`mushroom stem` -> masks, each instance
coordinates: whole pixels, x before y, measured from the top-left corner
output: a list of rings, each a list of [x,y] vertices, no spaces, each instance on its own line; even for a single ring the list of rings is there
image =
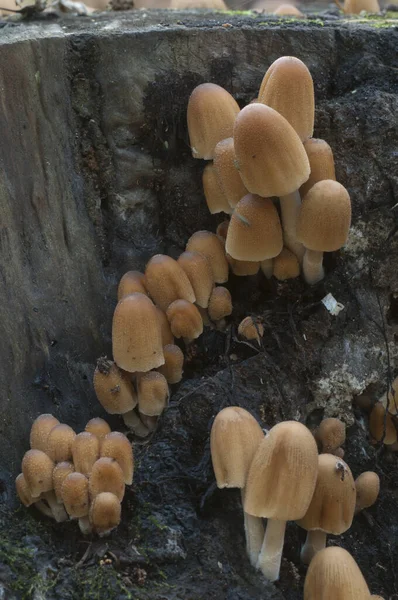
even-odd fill
[[[301,199],[298,189],[290,194],[280,197],[280,203],[283,229],[284,245],[296,255],[301,265],[305,251],[304,247],[297,239],[296,227],[301,205]]]
[[[257,563],[257,567],[269,581],[275,581],[279,579],[280,568],[286,525],[286,521],[282,521],[274,519],[268,519],[265,535]]]
[[[158,416],[149,416],[142,413],[140,413],[140,417],[143,423],[147,428],[149,432],[152,432],[156,429],[158,421]]]
[[[273,274],[273,259],[268,259],[261,261],[261,269],[263,273],[267,279],[271,279]]]
[[[88,516],[83,517],[79,518],[78,522],[80,530],[83,534],[84,535],[88,535],[92,533],[92,526],[91,524]]]
[[[306,249],[304,256],[303,263],[303,273],[305,280],[308,284],[313,285],[321,281],[324,277],[324,270],[322,265],[323,257],[323,252],[315,251]]]
[[[311,561],[317,552],[325,548],[326,546],[327,533],[321,530],[311,530],[307,532],[306,540],[301,550],[300,556],[301,560],[304,564],[309,565]]]
[[[256,567],[264,538],[264,528],[261,518],[250,515],[243,510],[244,518],[244,526],[246,541],[246,546],[247,554],[253,567]],[[242,505],[244,508],[245,490],[241,489]]]
[[[122,415],[124,421],[127,427],[133,431],[136,436],[143,438],[149,435],[149,431],[148,429],[141,420],[134,409]]]
[[[67,520],[68,516],[64,508],[64,505],[59,503],[58,502],[56,497],[54,491],[50,491],[42,494],[42,498],[47,502],[49,506],[53,516],[57,523],[63,522]]]
[[[42,501],[43,500],[39,500],[32,505],[44,515],[50,518],[54,519],[54,516],[49,506]]]

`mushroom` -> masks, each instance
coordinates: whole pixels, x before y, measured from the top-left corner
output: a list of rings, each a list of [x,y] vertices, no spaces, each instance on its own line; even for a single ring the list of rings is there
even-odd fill
[[[89,479],[89,495],[92,501],[100,492],[110,492],[116,495],[121,503],[123,499],[125,491],[124,475],[122,469],[119,464],[115,459],[108,457],[100,457],[94,464]]]
[[[97,362],[93,380],[94,388],[98,401],[109,414],[123,414],[133,409],[137,404],[137,398],[130,376],[119,368],[116,363],[105,358],[101,357]]]
[[[227,10],[227,6],[223,0],[171,0],[169,8],[178,10],[195,9],[206,9],[216,11],[223,11]]]
[[[392,382],[389,388],[388,393],[383,394],[379,401],[388,411],[392,415],[398,415],[398,376]]]
[[[303,253],[302,246],[298,243],[296,233],[296,224],[301,202],[298,188],[309,178],[310,170],[308,158],[300,139],[296,132],[286,119],[275,110],[261,103],[247,105],[239,114],[236,120],[234,131],[234,139],[237,164],[241,177],[247,189],[252,193],[264,198],[278,196],[280,199],[285,245],[301,259]],[[282,249],[281,245],[278,254]]]
[[[74,438],[72,446],[72,454],[75,470],[86,476],[89,476],[93,465],[100,456],[100,442],[96,435],[86,431],[80,433]]]
[[[133,410],[123,415],[123,419],[126,426],[137,436],[143,438],[148,436],[150,432],[148,428],[143,423],[135,410]]]
[[[226,254],[227,260],[233,274],[237,276],[252,276],[257,274],[260,268],[260,262],[256,261],[243,261],[237,260],[233,258],[228,254]]]
[[[360,474],[355,481],[356,493],[356,501],[355,514],[361,511],[372,506],[376,501],[378,497],[380,489],[380,480],[378,474],[369,470]]]
[[[42,451],[33,449],[26,452],[22,461],[22,471],[24,478],[33,498],[38,498],[42,493],[53,490],[52,475],[54,464],[50,457]]]
[[[119,525],[121,518],[121,505],[118,498],[115,494],[108,492],[100,492],[94,499],[90,507],[89,520],[95,532],[101,537],[108,534]]]
[[[52,475],[53,486],[55,495],[59,504],[63,504],[62,495],[62,485],[66,477],[71,473],[75,472],[74,464],[68,461],[64,461],[59,463],[54,467]]]
[[[87,478],[81,473],[75,472],[69,474],[63,481],[61,489],[61,496],[67,512],[71,519],[79,519],[88,515],[90,503],[89,500],[89,483]]]
[[[107,434],[111,432],[111,429],[108,423],[104,419],[96,417],[92,419],[86,424],[85,431],[93,434],[97,436],[97,438],[101,441]]]
[[[226,197],[230,207],[234,208],[241,199],[247,195],[248,191],[244,185],[235,164],[235,154],[233,137],[229,137],[221,141],[216,145],[214,153],[214,167],[223,192]]]
[[[31,449],[36,449],[45,452],[47,447],[47,439],[50,432],[55,426],[60,424],[59,420],[50,414],[40,414],[35,420],[32,425],[30,435],[30,445]]]
[[[243,319],[240,323],[238,327],[238,335],[250,341],[253,340],[257,341],[258,344],[261,345],[261,339],[264,334],[264,328],[262,324],[258,321],[253,319],[252,317],[248,316]]]
[[[260,267],[262,272],[267,279],[271,279],[273,275],[274,265],[273,266],[274,259],[267,259],[265,260],[260,262]]]
[[[394,444],[397,440],[397,431],[390,413],[384,408],[383,403],[377,402],[373,408],[369,418],[369,427],[370,433],[373,439],[378,442],[382,442],[389,445]]]
[[[240,110],[239,106],[232,96],[223,88],[213,83],[203,83],[195,88],[191,94],[188,102],[187,113],[188,130],[191,149],[193,158],[209,160],[214,159],[214,149],[218,142],[232,135],[235,119]]]
[[[193,288],[196,299],[196,304],[203,308],[207,308],[208,306],[210,296],[214,287],[214,276],[209,262],[205,256],[198,252],[190,252],[186,251],[180,255],[177,261],[186,274]]]
[[[229,214],[233,211],[228,202],[228,200],[222,188],[213,161],[212,163],[207,164],[203,172],[202,180],[205,198],[209,210],[211,214],[214,214],[222,212]]]
[[[302,199],[315,183],[325,180],[336,180],[334,160],[332,149],[327,142],[321,139],[313,138],[304,141],[304,147],[308,157],[311,171],[309,178],[300,188],[300,193]]]
[[[320,447],[321,452],[333,454],[345,442],[346,436],[346,428],[343,422],[336,418],[327,418],[322,420],[320,424],[314,433],[315,438]]]
[[[51,459],[56,463],[65,461],[69,461],[72,457],[72,445],[75,438],[76,434],[72,428],[65,424],[59,424],[52,429],[49,434],[47,440],[47,447],[46,452]]]
[[[305,426],[295,421],[287,421],[276,424],[260,444],[251,463],[247,481],[244,510],[252,516],[268,518],[266,532],[257,565],[267,579],[274,581],[278,579],[287,520],[298,520],[304,517],[310,504],[315,489],[318,466],[318,453],[314,438]]]
[[[284,281],[290,279],[298,277],[300,273],[300,265],[296,255],[287,248],[283,248],[280,254],[274,258],[273,263],[273,274],[276,279],[280,281]]]
[[[174,337],[171,331],[170,325],[168,321],[166,313],[158,307],[156,307],[156,311],[161,328],[161,333],[162,345],[163,347],[169,344],[174,344]]]
[[[355,483],[348,465],[341,459],[331,454],[320,454],[318,458],[318,475],[314,493],[306,513],[302,519],[298,520],[298,524],[307,531],[306,541],[301,551],[301,559],[303,563],[309,564],[317,552],[325,548],[327,534],[340,535],[350,528],[354,515],[356,496]]]
[[[228,281],[228,265],[223,244],[217,235],[208,231],[196,231],[189,239],[186,246],[186,251],[192,252],[196,251],[206,256],[210,264],[213,274],[215,282],[221,284]]]
[[[160,366],[165,363],[162,350],[161,330],[155,306],[146,295],[138,293],[134,293],[121,299],[114,312],[112,330],[113,355],[115,363],[122,369],[129,372],[146,371]]]
[[[210,436],[210,444],[213,467],[218,488],[241,488],[242,506],[244,504],[246,480],[251,462],[256,451],[264,436],[261,427],[249,412],[239,407],[227,407],[218,413],[213,423]],[[261,518],[254,517],[244,511],[244,524],[247,552],[252,566],[256,565],[263,540],[264,532]]]
[[[49,505],[43,502],[43,495],[39,495],[38,497],[33,497],[29,487],[23,474],[22,473],[17,476],[15,481],[16,489],[19,498],[23,504],[27,507],[33,506],[46,516],[50,518],[54,518],[54,514],[51,509]],[[58,506],[58,509],[64,512],[62,507]],[[46,492],[49,494],[52,492]],[[66,513],[65,516],[67,518]],[[64,518],[61,520],[65,520]]]
[[[370,13],[380,13],[381,9],[378,0],[345,0],[343,7],[340,3],[339,0],[335,0],[339,8],[346,14],[359,14],[363,11]]]
[[[290,4],[281,4],[274,10],[272,14],[280,16],[285,16],[302,17],[306,16],[295,6]]]
[[[214,289],[210,298],[208,309],[208,314],[211,320],[215,322],[218,329],[225,329],[225,317],[231,315],[233,310],[231,294],[224,286],[216,286]]]
[[[159,367],[158,371],[164,376],[169,384],[175,384],[181,381],[183,373],[184,355],[180,348],[173,344],[169,344],[164,347],[163,351],[165,359],[165,363],[163,366]]]
[[[129,271],[124,274],[120,280],[118,287],[117,298],[119,302],[123,297],[137,292],[147,295],[147,292],[145,286],[145,275],[138,271]]]
[[[229,219],[223,221],[218,225],[216,230],[216,234],[223,243],[225,244],[226,238],[230,221]]]
[[[304,600],[368,600],[370,597],[370,592],[365,580],[358,566],[353,558],[347,551],[340,547],[329,547],[318,552],[312,561],[308,569],[304,585]]]
[[[115,431],[108,434],[103,440],[101,446],[101,457],[107,457],[112,458],[118,462],[124,474],[124,481],[126,485],[131,485],[133,481],[134,467],[134,461],[132,445],[124,434]]]
[[[171,303],[176,300],[181,299],[194,303],[196,299],[192,286],[185,272],[177,261],[167,255],[157,254],[150,259],[145,270],[146,284],[147,289],[156,305],[166,312]]]
[[[200,313],[197,307],[193,304],[185,300],[180,299],[173,302],[169,307],[166,314],[169,321],[172,333],[177,338],[183,338],[188,343],[197,338],[203,333],[203,321]]]
[[[138,383],[138,402],[140,417],[148,429],[152,430],[155,428],[158,418],[167,406],[169,398],[169,390],[166,378],[160,373],[156,371],[152,371],[140,376]]]
[[[332,252],[341,248],[346,242],[349,231],[351,219],[351,206],[350,197],[346,189],[336,181],[330,180],[324,180],[315,184],[304,197],[297,223],[297,238],[304,245],[306,249],[303,261],[303,274],[306,282],[312,285],[320,281],[324,276],[322,261],[324,252]]]

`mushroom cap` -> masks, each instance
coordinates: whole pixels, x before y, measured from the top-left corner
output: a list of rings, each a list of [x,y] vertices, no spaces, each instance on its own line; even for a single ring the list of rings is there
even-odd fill
[[[308,429],[300,423],[293,421],[287,421],[276,424],[261,443],[253,459],[249,472],[246,489],[246,494],[244,510],[251,515],[284,521],[295,520],[303,518],[309,506],[315,489],[318,466],[318,453],[314,438]]]
[[[98,401],[109,414],[123,414],[133,409],[137,403],[137,398],[131,381],[128,375],[121,370],[114,362],[99,359],[94,374],[93,382]]]
[[[97,438],[101,441],[107,434],[111,432],[111,429],[108,423],[103,419],[98,417],[92,419],[86,424],[85,431],[93,434],[97,436]]]
[[[47,439],[50,432],[55,426],[60,424],[59,420],[50,414],[40,414],[34,421],[31,428],[30,437],[30,445],[31,449],[36,449],[41,450],[45,453],[47,446]]]
[[[218,321],[222,319],[227,316],[231,315],[233,308],[231,295],[229,291],[225,287],[221,286],[216,286],[211,295],[208,307],[208,312],[209,316],[212,321]]]
[[[145,371],[158,367],[164,363],[162,348],[161,329],[155,306],[149,298],[143,294],[135,293],[123,298],[118,303],[113,316],[112,335],[113,354],[114,360],[118,366],[128,372]]]
[[[166,378],[159,371],[151,371],[139,377],[138,384],[138,404],[140,413],[149,416],[159,416],[167,406],[169,397],[169,388]]]
[[[148,291],[156,305],[160,307],[163,311],[167,311],[167,309],[172,302],[178,299],[184,299],[192,303],[196,301],[194,291],[186,274],[177,261],[167,255],[157,254],[151,258],[147,265],[145,270],[146,284]]]
[[[87,476],[89,476],[93,465],[100,456],[100,442],[96,435],[85,431],[80,433],[74,438],[72,446],[72,454],[75,470]]]
[[[89,500],[89,485],[88,480],[82,473],[74,472],[66,476],[61,487],[61,496],[67,512],[71,518],[80,518],[88,515],[90,503]]]
[[[227,219],[223,221],[217,226],[216,233],[216,235],[220,238],[221,238],[225,245],[225,242],[227,235],[228,230],[230,221],[231,220]]]
[[[250,316],[243,318],[238,327],[238,335],[248,340],[255,340],[260,343],[260,338],[262,338],[264,333],[264,328],[262,324],[258,321],[254,322],[253,318]]]
[[[388,413],[382,404],[383,403],[377,402],[373,408],[369,418],[369,428],[371,436],[378,442],[383,441],[384,444],[394,444],[397,440],[397,431],[393,421],[389,412]]]
[[[174,337],[171,331],[170,325],[166,314],[163,310],[156,306],[156,310],[161,328],[161,332],[162,344],[163,347],[169,344],[174,344]]]
[[[221,186],[214,163],[210,162],[204,169],[202,179],[204,193],[207,205],[210,212],[212,214],[223,212],[230,214],[232,210],[227,198]]]
[[[53,470],[52,476],[54,492],[57,499],[58,503],[62,503],[62,485],[67,476],[76,471],[73,463],[68,461],[64,461],[56,464]]]
[[[203,331],[203,322],[200,313],[195,305],[185,300],[175,300],[169,307],[167,311],[167,315],[173,335],[177,338],[186,338],[191,340],[199,337]]]
[[[300,195],[302,199],[315,183],[325,180],[334,180],[336,179],[333,153],[331,148],[327,142],[321,139],[313,138],[304,141],[304,147],[309,160],[311,172],[309,178],[300,188]]]
[[[248,194],[238,202],[231,218],[226,240],[226,252],[236,260],[247,261],[260,261],[274,257],[281,253],[283,246],[283,235],[278,213],[272,201],[252,194]]]
[[[169,8],[172,9],[182,10],[187,9],[202,9],[223,10],[228,9],[223,0],[171,0]]]
[[[359,14],[363,11],[370,13],[380,13],[380,6],[378,0],[345,0],[344,5],[344,14]]]
[[[129,295],[133,293],[141,293],[147,296],[147,292],[145,286],[145,275],[138,271],[133,270],[125,273],[120,280],[118,287],[117,299],[120,300],[125,296]]]
[[[131,485],[133,481],[134,467],[133,447],[126,436],[119,432],[115,431],[108,434],[103,440],[101,446],[101,457],[107,457],[112,458],[118,462],[124,474],[124,481],[126,485]]]
[[[222,189],[230,207],[234,207],[248,192],[235,165],[235,158],[234,139],[230,137],[219,142],[215,148],[214,155],[214,167]]]
[[[238,407],[227,407],[219,412],[213,422],[210,437],[210,444],[213,467],[218,488],[244,488],[251,462],[256,451],[264,436],[262,429],[254,417],[245,409]]]
[[[159,371],[166,379],[169,384],[175,384],[181,381],[183,373],[184,355],[181,349],[177,345],[171,344],[167,344],[163,349],[165,360],[165,364],[158,368]]]
[[[207,308],[210,296],[214,286],[214,278],[210,263],[206,257],[206,256],[198,252],[192,252],[186,251],[180,255],[177,261],[185,272],[193,288],[196,299],[196,303],[203,308]]]
[[[97,533],[104,535],[108,533],[113,529],[119,525],[121,518],[121,505],[119,499],[115,494],[107,492],[100,492],[94,499],[91,505],[89,514],[90,522]]]
[[[314,127],[315,106],[314,89],[312,77],[308,68],[302,61],[295,57],[289,56],[283,56],[274,61],[267,71],[260,86],[259,97],[260,102],[272,108],[282,115],[294,129],[302,142],[312,136]]]
[[[351,220],[351,206],[350,197],[346,189],[336,181],[326,180],[315,183],[303,199],[297,223],[297,238],[308,249],[321,252],[331,252],[340,249],[346,242],[348,236]]]
[[[116,495],[121,502],[123,499],[125,491],[124,475],[122,469],[119,464],[115,459],[108,457],[100,457],[94,464],[89,479],[89,494],[91,499],[94,499],[100,492],[110,492]]]
[[[40,450],[33,449],[26,452],[22,460],[22,474],[33,498],[38,498],[43,493],[53,489],[52,472],[53,472],[54,464],[50,457],[47,454]]]
[[[358,511],[369,507],[376,503],[380,489],[380,479],[376,472],[367,471],[360,474],[355,480],[356,494],[356,507]]]
[[[272,108],[260,103],[255,103],[247,106],[240,112],[236,120],[234,130],[234,141],[237,166],[244,184],[248,191],[264,198],[274,196],[283,197],[297,190],[309,178],[310,170],[308,158],[300,139],[298,135],[285,118]]]
[[[343,460],[331,454],[320,454],[318,458],[318,475],[315,490],[306,514],[298,523],[303,528],[307,530],[321,530],[329,534],[340,535],[351,527],[355,509],[356,495],[355,483],[350,468]]]
[[[237,260],[233,258],[228,254],[226,254],[227,260],[233,274],[237,276],[252,276],[257,274],[260,268],[260,262],[256,261],[243,261]]]
[[[346,438],[346,427],[343,422],[336,418],[324,418],[314,433],[315,438],[320,445],[322,453],[332,453],[344,443]]]
[[[213,159],[215,147],[219,141],[232,136],[235,119],[240,110],[239,106],[232,96],[224,89],[216,84],[208,83],[204,83],[196,87],[191,94],[188,103],[187,113],[188,131],[193,158],[201,158],[207,160]]]
[[[351,555],[347,551],[340,547],[328,547],[316,553],[309,566],[305,580],[304,589],[304,600],[366,600],[370,599],[370,592],[365,580],[357,564]]]
[[[189,239],[186,246],[186,251],[193,252],[198,252],[206,256],[210,264],[213,273],[214,281],[217,283],[225,283],[228,279],[228,263],[225,254],[225,250],[223,244],[216,234],[208,231],[196,231]]]
[[[280,281],[284,281],[290,279],[297,278],[300,273],[300,265],[296,255],[287,248],[284,247],[279,255],[274,258],[273,265],[273,274],[276,279]]]
[[[280,4],[273,12],[274,15],[285,16],[290,16],[303,17],[304,15],[296,6],[289,4]]]
[[[389,413],[393,415],[398,415],[398,377],[393,380],[387,394],[384,394],[380,400],[384,407],[388,409]]]
[[[51,459],[56,463],[70,460],[72,457],[72,446],[76,433],[71,427],[65,424],[58,424],[50,432],[47,439],[47,447],[46,452]]]
[[[38,500],[38,498],[33,498],[29,487],[23,474],[21,473],[16,477],[15,483],[17,494],[19,498],[24,506],[28,507]]]

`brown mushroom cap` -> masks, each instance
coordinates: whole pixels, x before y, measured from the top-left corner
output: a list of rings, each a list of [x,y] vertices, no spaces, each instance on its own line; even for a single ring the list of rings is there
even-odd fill
[[[166,255],[159,254],[152,257],[148,263],[145,271],[146,285],[148,291],[156,305],[160,307],[163,311],[167,311],[167,309],[172,302],[178,299],[184,299],[192,303],[196,301],[194,292],[190,282],[186,274],[177,261]]]
[[[29,487],[23,474],[22,473],[17,476],[15,482],[16,490],[19,498],[24,506],[28,507],[38,500],[38,498],[33,498]]]
[[[320,252],[331,252],[340,249],[346,242],[348,236],[351,220],[351,206],[350,197],[346,189],[336,181],[326,180],[316,183],[309,191],[303,200],[297,224],[297,238],[308,249]]]
[[[264,328],[262,324],[257,321],[255,323],[252,317],[248,316],[243,319],[240,323],[238,327],[238,332],[239,336],[243,337],[248,340],[255,340],[260,344],[260,338],[262,338],[264,333]]]
[[[93,434],[97,436],[97,438],[101,441],[107,434],[111,432],[111,429],[108,423],[104,419],[100,418],[93,418],[86,424],[85,431]]]
[[[166,313],[158,307],[156,307],[156,310],[161,328],[161,333],[162,345],[163,347],[169,344],[174,344],[174,337],[171,331],[170,325],[168,321]]]
[[[384,394],[380,400],[384,407],[388,409],[389,413],[393,415],[398,415],[398,377],[393,380],[387,394]]]
[[[215,233],[207,231],[197,231],[189,239],[186,246],[186,251],[193,252],[198,252],[206,256],[210,264],[213,274],[215,283],[225,283],[228,279],[228,265],[223,244]]]
[[[260,262],[256,261],[243,261],[237,260],[233,258],[228,254],[226,254],[227,260],[233,274],[237,276],[252,276],[257,274],[260,268]]]
[[[294,129],[303,142],[313,135],[315,108],[314,89],[312,77],[306,65],[296,57],[288,56],[283,56],[274,61],[264,76],[259,93],[259,101],[275,110],[285,118]]]
[[[167,406],[169,395],[169,390],[166,378],[160,373],[156,371],[152,371],[140,376],[138,383],[138,404],[140,413],[149,416],[159,416]]]
[[[188,102],[187,115],[189,139],[193,157],[208,160],[213,159],[215,147],[219,141],[232,136],[235,119],[240,110],[239,106],[232,96],[224,89],[216,84],[209,83],[205,83],[196,87],[191,94]]]
[[[95,369],[93,382],[98,401],[109,414],[123,414],[133,409],[137,403],[137,398],[129,375],[124,372],[112,361],[100,358]]]
[[[220,238],[221,238],[224,243],[225,243],[226,238],[230,221],[229,219],[221,222],[217,227],[216,231],[216,235]]]
[[[119,499],[115,494],[107,492],[100,492],[94,499],[91,505],[89,516],[93,529],[99,534],[105,535],[106,534],[119,525],[121,518],[121,505]]]
[[[82,473],[74,472],[67,475],[62,484],[61,491],[61,496],[67,512],[71,518],[80,518],[86,516],[89,512],[89,489],[88,480]]]
[[[126,485],[131,485],[133,481],[134,467],[133,449],[131,444],[124,434],[115,431],[108,434],[101,443],[101,457],[107,457],[112,458],[118,462],[124,474],[124,481]]]
[[[205,198],[209,210],[211,214],[214,214],[222,212],[229,214],[233,211],[221,186],[214,164],[212,163],[207,164],[203,172],[202,180]]]
[[[65,424],[59,424],[52,429],[49,434],[47,440],[47,447],[46,452],[51,459],[56,463],[65,461],[69,461],[72,457],[72,445],[75,438],[76,434],[72,428]]]
[[[177,338],[185,338],[188,340],[197,339],[203,332],[203,321],[197,307],[193,304],[184,300],[177,300],[168,307],[167,315],[173,335]]]
[[[94,464],[89,479],[89,494],[91,499],[94,499],[100,492],[110,492],[116,495],[121,503],[123,499],[125,491],[124,475],[122,469],[119,464],[115,459],[108,457],[101,457]]]
[[[239,114],[234,127],[234,135],[235,151],[238,169],[244,184],[251,193],[266,198],[273,196],[285,196],[297,190],[309,178],[310,170],[308,158],[298,135],[285,118],[273,109],[260,103],[247,105]]]
[[[177,261],[185,272],[193,288],[196,299],[196,303],[203,308],[207,308],[210,296],[214,286],[214,276],[208,259],[202,254],[198,252],[190,252],[186,251],[180,255]]]
[[[119,367],[129,372],[146,371],[164,364],[164,359],[162,350],[161,329],[155,306],[147,296],[139,293],[135,293],[123,298],[118,303],[113,316],[112,335],[113,354],[114,360]]]
[[[380,402],[377,402],[372,411],[369,418],[369,428],[371,436],[378,442],[382,441],[386,444],[394,444],[397,440],[397,431],[391,416]]]
[[[165,360],[165,364],[158,369],[160,373],[164,376],[169,384],[174,384],[180,382],[182,378],[183,373],[184,355],[181,349],[177,346],[173,344],[167,344],[163,349]]]
[[[332,453],[345,442],[346,436],[346,428],[343,422],[336,418],[324,418],[314,433],[315,438],[320,445],[322,453]]]
[[[59,463],[55,465],[52,475],[53,485],[54,490],[58,503],[62,503],[62,485],[67,476],[76,471],[75,470],[74,464],[68,461],[64,461]]]
[[[305,580],[304,589],[304,600],[368,600],[371,596],[367,585],[358,566],[353,558],[347,551],[340,547],[328,547],[317,553],[310,563]]]
[[[53,489],[52,475],[54,464],[50,457],[42,451],[33,449],[25,453],[22,462],[22,471],[24,478],[33,498],[38,498],[43,493]]]
[[[356,508],[357,512],[374,505],[378,497],[380,489],[380,479],[376,472],[367,471],[360,474],[355,481],[356,493]]]
[[[230,292],[224,286],[215,287],[210,298],[208,309],[209,318],[213,321],[219,321],[225,317],[231,315],[233,309],[232,300]]]
[[[226,252],[235,259],[243,261],[261,261],[278,255],[282,251],[283,245],[282,230],[278,213],[272,201],[249,193],[243,199],[239,201],[231,218],[226,241]]]
[[[304,142],[304,147],[309,160],[311,172],[309,178],[300,188],[300,195],[302,199],[315,183],[325,180],[334,180],[336,179],[333,153],[331,148],[327,142],[321,139],[312,138]]]
[[[145,286],[145,275],[138,271],[129,271],[124,274],[120,280],[118,287],[118,291],[117,298],[119,302],[123,297],[134,293],[141,293],[147,296],[147,292]]]
[[[285,16],[289,16],[302,17],[306,16],[295,6],[290,4],[280,4],[273,12],[274,15]]]
[[[261,443],[253,459],[249,472],[246,489],[246,496],[244,510],[251,515],[283,521],[296,520],[303,518],[310,504],[313,493],[315,489],[318,466],[318,453],[315,441],[312,435],[306,427],[300,423],[293,421],[287,421],[276,424]]]
[[[219,142],[215,148],[214,155],[214,166],[222,189],[230,206],[235,207],[238,202],[249,192],[244,185],[235,164],[235,155],[234,142],[232,136]]]
[[[274,258],[273,265],[273,274],[276,279],[280,281],[284,281],[290,279],[298,277],[300,273],[300,265],[296,255],[287,248],[284,247],[279,255]]]
[[[32,425],[30,435],[30,447],[33,449],[37,449],[45,452],[47,447],[47,439],[50,432],[55,426],[60,424],[59,420],[50,414],[40,414],[35,420]]]
[[[344,14],[359,14],[363,11],[370,13],[380,13],[380,6],[378,0],[345,0],[344,5]]]
[[[93,434],[86,431],[80,433],[74,438],[72,446],[72,452],[73,462],[76,470],[86,476],[89,476],[93,465],[100,456],[100,440]]]

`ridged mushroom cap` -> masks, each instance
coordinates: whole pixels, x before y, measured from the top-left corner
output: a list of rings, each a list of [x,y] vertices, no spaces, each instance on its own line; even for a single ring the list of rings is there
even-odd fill
[[[61,487],[61,496],[67,512],[71,518],[80,518],[88,515],[90,503],[89,498],[89,490],[88,479],[81,473],[75,472],[69,474],[64,480]]]
[[[138,404],[140,413],[149,416],[159,416],[167,406],[169,397],[169,387],[166,379],[159,371],[152,371],[140,376],[138,383]]]
[[[238,335],[248,340],[255,340],[260,343],[260,338],[262,338],[264,333],[264,328],[261,322],[257,322],[255,323],[252,317],[248,316],[243,319],[240,323],[238,327]]]
[[[117,298],[119,302],[123,297],[134,293],[141,293],[147,296],[147,292],[145,286],[145,275],[138,271],[133,270],[125,273],[120,280],[118,287],[118,291]]]
[[[167,309],[172,302],[178,299],[184,299],[192,303],[196,301],[194,292],[190,282],[186,274],[176,260],[166,255],[159,254],[152,257],[148,263],[145,271],[146,285],[148,291],[156,305],[160,307],[163,311],[167,311]]]
[[[214,157],[214,166],[222,189],[230,206],[234,208],[236,205],[248,192],[235,165],[235,158],[234,139],[230,137],[219,142],[215,148]]]
[[[108,423],[103,419],[98,417],[92,419],[86,424],[85,431],[94,434],[101,441],[107,434],[111,432],[111,429]]]
[[[131,485],[133,480],[134,468],[133,448],[127,437],[123,434],[115,431],[108,434],[103,440],[101,446],[101,457],[107,457],[112,458],[117,461],[123,472],[125,485]]]
[[[233,258],[228,254],[226,254],[227,260],[233,274],[237,276],[252,276],[257,274],[260,268],[260,262],[256,261],[245,261],[237,260]]]
[[[52,429],[49,434],[47,440],[47,447],[46,452],[51,459],[56,463],[65,461],[69,461],[72,457],[72,445],[76,435],[75,431],[69,426],[65,424],[59,424]]]
[[[168,307],[167,315],[173,335],[177,338],[185,338],[189,340],[198,338],[203,332],[203,323],[202,318],[198,309],[195,305],[185,300],[177,300]]]
[[[41,450],[45,453],[47,446],[47,439],[50,432],[55,426],[60,424],[59,420],[50,414],[40,414],[34,421],[31,428],[30,437],[30,448],[35,449]]]
[[[144,372],[157,367],[164,363],[162,348],[161,328],[155,306],[149,298],[143,294],[135,293],[122,298],[118,303],[113,316],[112,335],[113,355],[115,363],[122,369],[129,372],[140,371]]]
[[[311,172],[309,178],[300,188],[300,195],[302,199],[315,183],[325,180],[334,180],[336,179],[333,153],[331,148],[327,142],[321,139],[313,138],[304,142],[304,148],[307,154],[309,160]]]
[[[336,418],[325,418],[320,423],[314,434],[317,441],[320,445],[322,453],[332,453],[345,442],[346,436],[346,428],[344,423],[340,420]]]
[[[225,317],[231,315],[233,310],[232,299],[231,295],[228,289],[222,286],[218,286],[214,288],[210,299],[208,307],[208,312],[209,316],[212,321],[219,321]]]
[[[165,364],[158,368],[159,371],[166,379],[169,384],[175,384],[181,381],[183,373],[184,355],[181,349],[177,345],[171,344],[167,344],[163,349],[165,360]]]
[[[318,464],[318,453],[315,441],[309,430],[303,424],[293,421],[287,421],[276,424],[261,443],[253,459],[249,472],[246,489],[246,494],[244,510],[251,515],[285,521],[301,519],[305,514],[310,504],[316,483]]]
[[[100,492],[94,499],[91,505],[89,515],[90,522],[95,532],[103,536],[119,525],[121,518],[121,505],[119,500],[115,494],[107,492]]]
[[[285,118],[294,129],[302,142],[313,136],[315,109],[315,104],[313,80],[309,70],[305,64],[297,58],[292,56],[283,56],[274,61],[267,71],[260,86],[259,101],[275,110]]]
[[[210,213],[215,214],[222,212],[229,214],[233,211],[222,188],[213,161],[204,168],[202,179],[204,193],[207,205]]]
[[[283,250],[283,235],[278,213],[272,201],[249,193],[236,205],[228,230],[226,242],[226,251],[232,258],[242,261],[260,261],[275,257]]]
[[[185,272],[193,288],[196,299],[196,303],[203,308],[207,308],[210,296],[214,286],[214,278],[210,263],[204,255],[198,252],[192,252],[186,251],[180,255],[177,261],[178,263]]]
[[[204,255],[208,259],[213,273],[215,283],[225,283],[228,279],[228,272],[229,274],[228,263],[225,254],[225,250],[223,244],[216,234],[208,231],[196,231],[189,239],[186,246],[186,251],[193,252],[198,252]]]
[[[174,337],[171,331],[170,325],[166,314],[163,310],[156,306],[156,310],[161,329],[161,333],[162,345],[163,347],[169,344],[174,344]]]
[[[91,499],[94,499],[100,492],[110,492],[116,495],[121,502],[123,499],[125,491],[124,475],[122,469],[119,464],[115,459],[108,457],[101,457],[94,464],[89,479],[89,494]]]
[[[379,401],[377,402],[371,412],[369,419],[369,430],[372,438],[378,442],[383,441],[384,444],[394,444],[397,440],[397,430],[390,414]]]
[[[55,465],[49,456],[41,450],[32,449],[26,452],[22,460],[22,473],[33,498],[38,498],[43,493],[53,489],[52,473]]]
[[[100,358],[95,369],[93,383],[97,398],[100,403],[109,414],[123,414],[133,409],[137,403],[137,398],[130,377],[118,367],[115,362]]]
[[[357,511],[362,510],[371,506],[375,503],[378,497],[380,489],[380,479],[376,472],[367,471],[360,474],[355,480],[356,494],[356,507]]]
[[[285,118],[272,108],[260,103],[247,105],[240,113],[235,121],[234,134],[235,153],[239,172],[243,182],[248,191],[265,198],[276,196],[282,197],[296,191],[309,178],[310,170],[308,158],[300,138]]]
[[[207,160],[213,159],[215,147],[219,141],[232,136],[233,128],[236,116],[239,112],[239,106],[232,96],[224,89],[216,84],[208,83],[204,83],[196,87],[191,94],[188,103],[187,113],[188,131],[193,158],[201,158]]]
[[[78,434],[74,439],[72,446],[72,456],[75,469],[86,476],[89,476],[93,465],[100,456],[100,440],[93,434],[85,431]]]
[[[350,197],[346,189],[336,181],[326,180],[315,183],[303,199],[297,223],[297,238],[308,249],[321,252],[331,252],[340,249],[347,241],[351,220],[351,206]]]
[[[64,461],[59,463],[55,465],[52,475],[54,492],[57,499],[58,503],[62,503],[62,485],[67,476],[76,471],[73,463],[68,461]]]

